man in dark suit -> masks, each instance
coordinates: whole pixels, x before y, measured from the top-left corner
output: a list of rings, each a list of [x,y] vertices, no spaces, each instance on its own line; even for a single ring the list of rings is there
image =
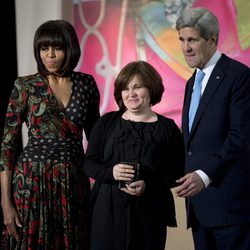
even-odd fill
[[[219,34],[219,27],[217,19],[211,12],[203,8],[192,8],[183,12],[176,23],[182,50],[188,66],[196,69],[186,85],[182,119],[182,127],[186,151],[186,161],[185,165],[186,175],[177,181],[180,185],[176,190],[177,196],[186,198],[187,218],[188,227],[192,228],[195,250],[250,250],[250,244],[250,69],[245,65],[232,59],[218,51],[217,46]],[[200,91],[195,79],[201,70],[202,72]],[[195,101],[198,107],[195,113]],[[201,95],[200,101],[196,98]]]

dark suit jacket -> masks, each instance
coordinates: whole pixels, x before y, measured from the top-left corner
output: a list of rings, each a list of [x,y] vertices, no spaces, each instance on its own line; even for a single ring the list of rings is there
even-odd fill
[[[202,225],[209,227],[222,226],[246,223],[250,223],[250,69],[246,66],[222,54],[222,56],[216,65],[209,79],[198,108],[192,129],[189,134],[188,129],[188,113],[195,75],[195,72],[187,83],[184,102],[182,122],[186,153],[186,158],[185,169],[186,173],[201,169],[211,178],[212,182],[208,187],[190,199],[186,199],[188,226],[192,226],[192,213],[194,212],[197,218]]]

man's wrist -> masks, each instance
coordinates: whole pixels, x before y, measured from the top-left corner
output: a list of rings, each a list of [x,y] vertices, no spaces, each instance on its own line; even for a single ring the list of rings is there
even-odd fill
[[[202,180],[204,184],[205,188],[207,188],[211,182],[211,180],[207,174],[201,170],[196,170],[195,172],[199,175]]]

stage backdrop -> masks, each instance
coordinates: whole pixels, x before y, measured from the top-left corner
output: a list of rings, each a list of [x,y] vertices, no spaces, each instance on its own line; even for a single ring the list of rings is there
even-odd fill
[[[96,80],[101,94],[101,114],[105,113],[111,110],[117,109],[113,96],[113,87],[114,79],[122,67],[129,62],[135,60],[145,60],[153,65],[159,72],[163,78],[165,90],[161,103],[155,106],[154,110],[164,115],[174,119],[180,127],[181,117],[183,97],[186,80],[190,77],[192,70],[187,67],[180,49],[180,45],[177,32],[174,28],[176,17],[182,12],[184,8],[191,6],[198,7],[205,7],[211,10],[218,18],[221,29],[218,48],[229,56],[238,60],[250,66],[250,24],[249,19],[250,1],[246,0],[181,0],[177,1],[173,0],[152,1],[140,0],[75,0],[73,9],[74,11],[74,24],[77,31],[81,46],[82,52],[82,56],[78,65],[77,70],[93,74]]]

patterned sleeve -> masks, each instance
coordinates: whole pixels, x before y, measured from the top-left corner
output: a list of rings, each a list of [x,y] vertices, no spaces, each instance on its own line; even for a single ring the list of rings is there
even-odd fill
[[[89,105],[88,107],[86,123],[85,124],[84,129],[86,136],[87,140],[89,140],[89,137],[92,129],[97,120],[100,118],[100,113],[99,109],[100,101],[100,95],[95,79],[91,76],[89,74],[90,80],[90,87],[89,91],[88,100]]]
[[[17,160],[20,150],[22,143],[22,138],[21,134],[22,124],[24,121],[24,113],[26,105],[27,98],[27,94],[25,90],[24,86],[21,80],[18,78],[15,82],[14,87],[11,93],[7,109],[4,128],[4,133],[1,146],[0,171],[9,170],[13,170]]]

